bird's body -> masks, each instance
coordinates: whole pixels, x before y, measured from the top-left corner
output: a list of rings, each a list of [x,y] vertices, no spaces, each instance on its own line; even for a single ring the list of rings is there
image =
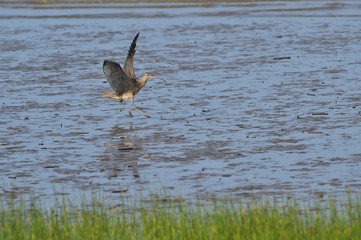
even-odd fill
[[[135,37],[129,49],[127,57],[124,66],[124,71],[118,63],[111,61],[105,60],[103,64],[103,71],[106,78],[112,88],[115,92],[106,92],[102,94],[102,97],[115,99],[120,101],[123,106],[128,110],[130,116],[132,115],[130,109],[124,105],[122,101],[125,100],[130,99],[135,110],[141,113],[145,116],[149,118],[149,116],[135,107],[134,102],[134,95],[136,95],[147,82],[148,78],[157,78],[159,77],[153,76],[149,73],[145,73],[142,78],[137,78],[134,73],[133,60],[135,53],[136,43],[139,36],[139,32]]]

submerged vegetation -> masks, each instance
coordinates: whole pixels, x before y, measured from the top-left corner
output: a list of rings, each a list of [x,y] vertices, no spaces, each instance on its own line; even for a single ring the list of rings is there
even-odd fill
[[[286,200],[281,203],[269,200],[254,200],[249,202],[235,201],[217,201],[193,203],[188,203],[180,199],[174,200],[168,200],[156,198],[146,201],[141,197],[125,201],[115,207],[108,204],[98,198],[94,198],[91,203],[84,202],[78,206],[69,200],[58,201],[53,207],[45,207],[37,201],[26,201],[2,200],[0,207],[0,239],[142,239],[360,239],[361,233],[361,200],[358,196],[354,197],[349,196],[347,200],[329,200],[325,203],[316,203],[302,204],[297,201]]]

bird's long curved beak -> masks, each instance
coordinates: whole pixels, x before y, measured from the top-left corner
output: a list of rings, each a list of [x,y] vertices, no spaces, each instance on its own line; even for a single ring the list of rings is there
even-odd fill
[[[150,78],[156,78],[161,80],[166,83],[167,83],[165,80],[159,77],[155,76],[151,76]]]

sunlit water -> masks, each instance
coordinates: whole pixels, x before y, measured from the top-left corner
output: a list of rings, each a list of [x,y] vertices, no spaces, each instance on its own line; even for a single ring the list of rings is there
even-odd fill
[[[310,2],[297,2],[186,4],[108,4],[78,5],[74,4],[36,5],[22,3],[0,4],[0,74],[1,78],[0,149],[1,194],[33,193],[51,197],[54,187],[63,194],[100,191],[106,195],[119,196],[120,191],[130,195],[165,187],[189,196],[208,197],[212,195],[223,197],[237,197],[290,194],[298,197],[319,196],[329,193],[337,195],[346,191],[359,191],[361,184],[361,90],[360,75],[361,3],[354,1]],[[111,90],[102,73],[103,59],[115,60],[123,64],[131,41],[138,31],[140,32],[135,59],[136,75],[150,72],[167,80],[167,84],[152,78],[135,98],[135,105],[153,118],[147,119],[135,110],[131,118],[118,101],[101,98],[101,93]]]

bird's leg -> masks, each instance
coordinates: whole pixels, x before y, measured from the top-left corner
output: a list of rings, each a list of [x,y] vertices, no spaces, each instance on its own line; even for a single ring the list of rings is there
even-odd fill
[[[123,100],[120,100],[120,103],[127,109],[130,116],[132,116],[131,111],[123,102]]]
[[[131,100],[133,107],[133,109],[143,114],[145,117],[149,118],[151,117],[135,107],[134,102],[134,96],[131,96]]]

